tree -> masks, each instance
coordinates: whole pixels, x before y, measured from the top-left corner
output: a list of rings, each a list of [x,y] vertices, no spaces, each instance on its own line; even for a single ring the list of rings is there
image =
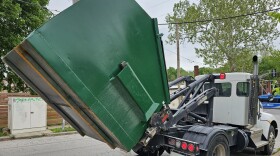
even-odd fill
[[[280,13],[276,12],[270,12],[269,15],[274,18],[280,22]]]
[[[167,70],[167,75],[168,81],[172,81],[176,79],[177,75],[176,69],[173,67],[169,67]]]
[[[227,66],[232,71],[247,71],[249,66],[248,61],[249,63],[254,54],[264,54],[271,51],[272,43],[280,34],[276,28],[277,22],[265,14],[255,14],[252,16],[241,16],[237,18],[231,18],[220,20],[212,20],[201,22],[207,19],[216,19],[236,16],[271,9],[275,6],[279,6],[280,1],[270,0],[261,0],[257,1],[247,0],[218,0],[214,2],[210,0],[202,0],[197,4],[191,4],[186,0],[182,0],[174,5],[173,11],[174,11],[173,15],[169,14],[166,18],[168,23],[178,23],[186,21],[201,21],[184,24],[179,24],[181,39],[200,44],[200,46],[195,49],[196,54],[204,59],[204,63],[213,67],[218,68],[216,67]],[[169,30],[171,33],[169,36],[169,42],[172,43],[175,41],[175,24],[169,24]]]
[[[175,67],[170,67],[167,69],[167,73],[168,81],[172,81],[176,79],[177,77],[177,69],[173,68]],[[180,70],[180,75],[183,76],[188,76],[186,75],[190,76],[193,76],[193,72],[189,71],[185,71],[182,67]]]
[[[31,32],[38,27],[48,19],[51,17],[51,13],[45,8],[49,1],[50,0],[1,0],[0,3],[0,56],[2,57],[6,55],[11,49],[17,45]],[[31,90],[25,85],[23,81],[19,78],[3,63],[2,59],[0,59],[0,90],[8,90],[8,92],[18,92],[20,91],[27,92]]]
[[[279,76],[280,68],[280,51],[278,50],[274,50],[276,51],[273,51],[268,55],[261,58],[259,65],[260,76],[261,74],[265,74],[268,73],[272,71],[272,69],[276,69],[276,70],[278,73]],[[273,79],[273,78],[270,73],[267,77],[263,77],[266,79]],[[279,79],[279,77],[275,77],[278,79]]]
[[[227,67],[229,66],[222,66],[224,67],[217,68],[205,67],[201,67],[199,70],[199,75],[210,74],[217,73],[215,74],[222,73],[230,72],[229,68]]]

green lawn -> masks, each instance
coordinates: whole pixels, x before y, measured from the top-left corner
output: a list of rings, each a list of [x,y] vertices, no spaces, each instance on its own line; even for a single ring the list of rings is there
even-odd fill
[[[0,137],[7,136],[7,133],[3,133],[0,129]]]
[[[75,129],[71,127],[65,127],[63,131],[62,128],[59,128],[49,129],[54,133],[64,132],[75,131]]]

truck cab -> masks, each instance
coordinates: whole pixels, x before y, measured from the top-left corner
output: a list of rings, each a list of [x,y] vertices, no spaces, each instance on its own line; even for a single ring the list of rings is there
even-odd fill
[[[226,73],[222,78],[218,79],[215,80],[214,85],[217,89],[217,92],[215,98],[214,96],[213,105],[213,122],[217,123],[226,124],[245,126],[248,124],[249,99],[249,90],[250,86],[249,82],[251,74],[247,73]],[[204,87],[204,89],[208,89],[207,83]]]
[[[174,155],[205,155],[210,156],[214,155],[223,156],[229,156],[231,151],[241,151],[247,148],[251,148],[265,155],[271,155],[273,151],[275,143],[275,139],[278,134],[278,128],[275,117],[269,113],[265,113],[262,108],[258,99],[259,85],[259,81],[258,74],[254,74],[246,73],[226,73],[201,75],[194,78],[188,77],[182,77],[168,83],[170,87],[185,81],[186,87],[179,89],[170,95],[171,101],[183,95],[182,100],[176,109],[165,107],[159,113],[155,113],[151,119],[149,127],[144,138],[142,150],[136,150],[139,155],[156,154],[161,154],[164,149]],[[149,143],[145,144],[146,140],[151,140]]]
[[[234,127],[238,127],[248,134],[249,138],[248,146],[253,148],[263,150],[263,151],[268,150],[268,147],[273,148],[271,145],[274,141],[278,134],[278,128],[275,117],[268,113],[264,112],[260,102],[258,102],[257,117],[256,124],[251,124],[249,119],[250,111],[250,85],[252,74],[248,73],[234,72],[236,73],[224,73],[220,74],[220,78],[214,80],[214,87],[218,89],[214,98],[213,96],[213,123],[216,125],[229,125]],[[206,90],[210,88],[210,84],[205,82],[203,90]],[[200,75],[194,79],[199,79],[204,76]],[[265,154],[269,154],[269,152]]]

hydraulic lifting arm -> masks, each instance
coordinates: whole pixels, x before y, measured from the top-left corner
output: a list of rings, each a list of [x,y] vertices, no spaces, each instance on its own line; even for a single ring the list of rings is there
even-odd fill
[[[197,80],[193,80],[189,77],[181,77],[176,80],[169,83],[169,87],[170,87],[183,81],[186,83],[186,87],[175,92],[171,94],[171,99],[175,99],[180,96],[184,96],[184,99],[180,103],[177,110],[172,112],[168,106],[165,106],[163,110],[153,115],[150,122],[150,127],[147,129],[146,134],[141,140],[141,142],[144,146],[148,144],[149,140],[156,134],[162,130],[166,131],[185,117],[189,115],[202,121],[203,122],[208,122],[208,123],[212,122],[212,117],[213,97],[215,96],[217,89],[213,87],[214,79],[219,78],[219,76],[215,75],[206,75],[201,78]],[[208,120],[192,112],[199,106],[208,100]],[[208,82],[212,88],[206,90],[200,93],[201,89],[205,82]]]
[[[179,121],[188,115],[204,102],[214,97],[217,89],[214,87],[207,90],[206,90],[194,98],[192,98],[189,102],[185,104],[176,111],[176,113],[169,118],[169,120],[164,122],[163,125],[162,129],[166,130],[171,127]],[[200,118],[203,120],[204,120],[202,117]]]

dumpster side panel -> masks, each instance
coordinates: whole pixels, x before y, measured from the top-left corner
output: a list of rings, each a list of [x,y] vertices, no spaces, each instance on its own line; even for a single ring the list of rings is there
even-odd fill
[[[162,107],[162,103],[169,103],[169,98],[164,60],[154,20],[150,18],[142,8],[134,0],[104,0],[100,1],[96,0],[82,0],[77,3],[55,17],[43,26],[31,34],[21,46],[23,52],[35,58],[26,64],[40,64],[38,68],[45,72],[48,77],[45,81],[51,81],[58,82],[58,84],[49,83],[55,88],[60,88],[66,90],[62,97],[67,105],[67,109],[60,106],[62,113],[66,114],[76,122],[82,119],[91,127],[92,126],[99,135],[91,135],[101,140],[105,139],[108,144],[112,147],[116,146],[126,150],[129,150],[138,143],[147,128],[148,122],[142,120],[150,117],[144,115],[152,113],[143,112],[143,107],[150,111],[149,107],[157,106],[156,112]],[[144,94],[133,96],[138,98],[142,96],[151,98],[151,100],[136,100],[131,95],[130,90],[125,87],[124,82],[120,82],[116,77],[123,70],[120,65],[123,61],[128,62],[137,80],[138,86],[142,86],[144,91],[134,92]],[[88,127],[84,127],[82,131],[87,135],[90,134]],[[139,103],[139,101],[154,101],[150,103]],[[44,64],[40,63],[37,58],[44,60]],[[71,115],[73,110],[75,110],[76,115]],[[34,50],[38,56],[33,56]],[[52,100],[54,106],[56,99]]]

